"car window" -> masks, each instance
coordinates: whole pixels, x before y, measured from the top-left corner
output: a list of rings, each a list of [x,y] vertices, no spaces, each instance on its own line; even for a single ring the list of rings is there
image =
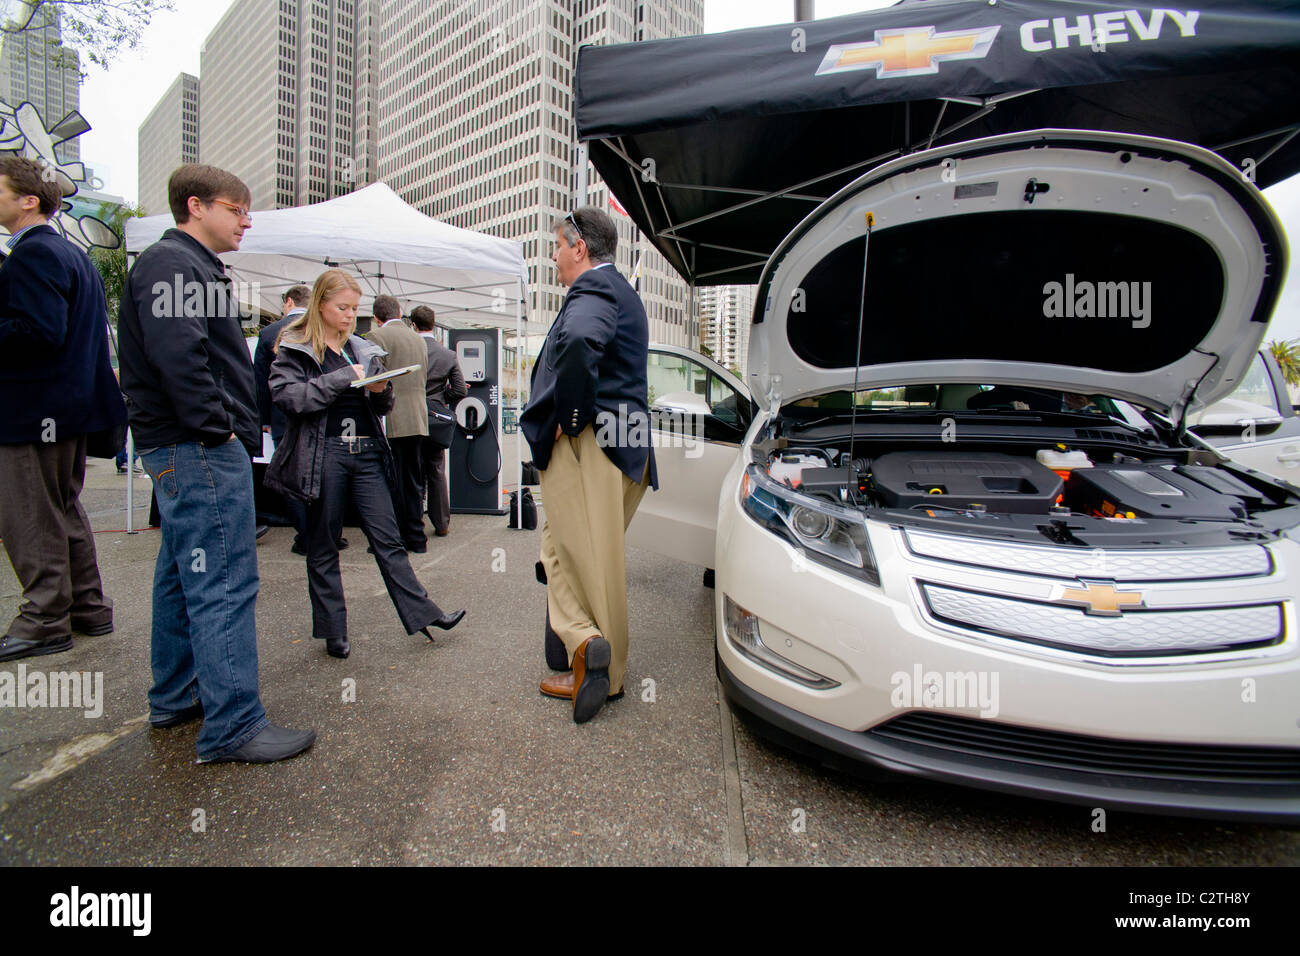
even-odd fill
[[[701,365],[681,356],[651,351],[649,355],[647,368],[649,392],[648,400],[651,405],[659,398],[675,393],[688,392],[707,400],[708,370]]]
[[[1239,387],[1227,398],[1253,403],[1276,411],[1278,405],[1271,378],[1262,355],[1257,353]]]
[[[705,439],[735,442],[742,440],[752,420],[752,407],[747,399],[717,375],[710,372],[708,401],[710,409],[710,417],[705,423]]]

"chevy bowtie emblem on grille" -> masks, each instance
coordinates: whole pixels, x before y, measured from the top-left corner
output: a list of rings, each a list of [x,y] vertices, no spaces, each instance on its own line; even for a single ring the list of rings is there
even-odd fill
[[[1143,593],[1134,591],[1120,592],[1113,585],[1094,582],[1081,581],[1082,588],[1067,588],[1059,585],[1055,588],[1051,599],[1061,604],[1085,608],[1086,614],[1101,616],[1120,616],[1124,610],[1132,610],[1145,607]]]
[[[875,68],[879,79],[938,73],[940,61],[985,58],[1001,26],[938,33],[933,26],[924,27],[877,30],[873,41],[831,45],[815,75],[821,75]]]

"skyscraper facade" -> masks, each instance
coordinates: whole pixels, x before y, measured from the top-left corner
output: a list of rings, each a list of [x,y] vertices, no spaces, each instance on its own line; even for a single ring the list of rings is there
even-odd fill
[[[700,345],[706,347],[716,361],[739,374],[743,380],[746,374],[750,326],[755,304],[756,286],[750,285],[705,286],[697,291],[701,334]]]
[[[201,52],[201,161],[235,172],[250,186],[254,208],[277,208],[314,203],[345,194],[368,179],[356,156],[358,119],[373,122],[369,111],[359,118],[358,91],[366,92],[365,80],[372,74],[368,54],[358,59],[358,8],[368,18],[377,0],[237,0],[209,35]],[[372,26],[368,21],[362,36],[368,40]]]
[[[148,216],[169,212],[167,182],[173,170],[181,164],[199,162],[199,78],[181,72],[139,128],[138,141],[138,202]]]
[[[206,40],[201,62],[201,161],[232,170],[250,185],[255,209],[318,203],[373,181],[384,181],[412,206],[450,224],[522,242],[531,290],[525,311],[530,322],[549,324],[564,298],[550,259],[553,243],[551,224],[574,208],[576,187],[572,92],[576,51],[580,44],[624,42],[695,33],[703,29],[703,0],[494,0],[488,3],[434,0],[237,0]],[[655,341],[698,347],[701,330],[685,284],[610,200],[609,190],[589,166],[586,202],[609,211],[619,230],[618,268],[638,282]]]
[[[531,322],[550,323],[565,296],[551,264],[552,223],[573,209],[576,186],[572,91],[576,50],[579,44],[621,42],[700,32],[703,26],[702,0],[501,0],[491,3],[431,3],[427,0],[382,0],[378,90],[378,176],[420,211],[452,224],[517,240],[523,244],[530,289],[527,313]],[[609,190],[591,169],[586,202],[609,211],[619,229],[618,269],[631,278],[640,260],[640,291],[650,319],[652,340],[696,347],[699,339],[698,322],[687,313],[687,288],[648,241],[638,239],[633,222],[609,205]]]
[[[80,79],[80,62],[77,50],[62,45],[58,7],[46,4],[38,8],[27,31],[5,34],[0,41],[0,99],[14,108],[28,101],[36,107],[48,128],[53,128],[69,114],[79,109]],[[55,147],[55,155],[63,164],[80,160],[78,139],[74,138]],[[18,7],[11,18],[20,20],[28,16],[30,8],[24,3]]]

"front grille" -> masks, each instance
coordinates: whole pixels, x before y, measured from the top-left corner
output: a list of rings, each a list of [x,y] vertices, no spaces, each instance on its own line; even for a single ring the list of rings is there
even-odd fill
[[[1264,576],[1273,572],[1272,560],[1267,549],[1257,544],[1197,549],[1109,549],[1025,544],[910,529],[904,533],[907,548],[914,555],[946,562],[1031,575],[1072,579],[1087,577],[1123,582],[1191,581]]]
[[[1019,727],[983,719],[966,718],[936,713],[910,712],[866,732],[870,736],[926,753],[992,759],[1023,767],[1196,782],[1300,784],[1300,749],[1211,746],[1125,741]]]
[[[970,591],[921,582],[921,589],[928,612],[939,621],[984,633],[1071,651],[1118,657],[1160,656],[1238,651],[1278,644],[1284,639],[1283,608],[1277,604],[1213,608],[1149,609],[1125,612],[1122,616],[1106,617],[1090,615],[1078,608]]]

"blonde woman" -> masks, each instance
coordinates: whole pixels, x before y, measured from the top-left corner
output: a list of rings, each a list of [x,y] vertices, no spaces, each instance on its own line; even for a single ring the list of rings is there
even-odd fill
[[[432,641],[429,626],[450,629],[464,616],[464,610],[445,615],[419,584],[399,537],[390,490],[393,473],[392,457],[379,420],[393,405],[392,381],[353,388],[351,382],[384,370],[384,349],[354,334],[361,291],[355,280],[340,269],[329,269],[315,281],[308,310],[282,331],[268,380],[272,400],[286,415],[287,427],[266,474],[266,486],[307,502],[307,570],[313,618],[313,637],[325,640],[328,655],[346,659],[350,650],[337,544],[348,502],[355,504],[390,597],[408,634],[420,632]]]

